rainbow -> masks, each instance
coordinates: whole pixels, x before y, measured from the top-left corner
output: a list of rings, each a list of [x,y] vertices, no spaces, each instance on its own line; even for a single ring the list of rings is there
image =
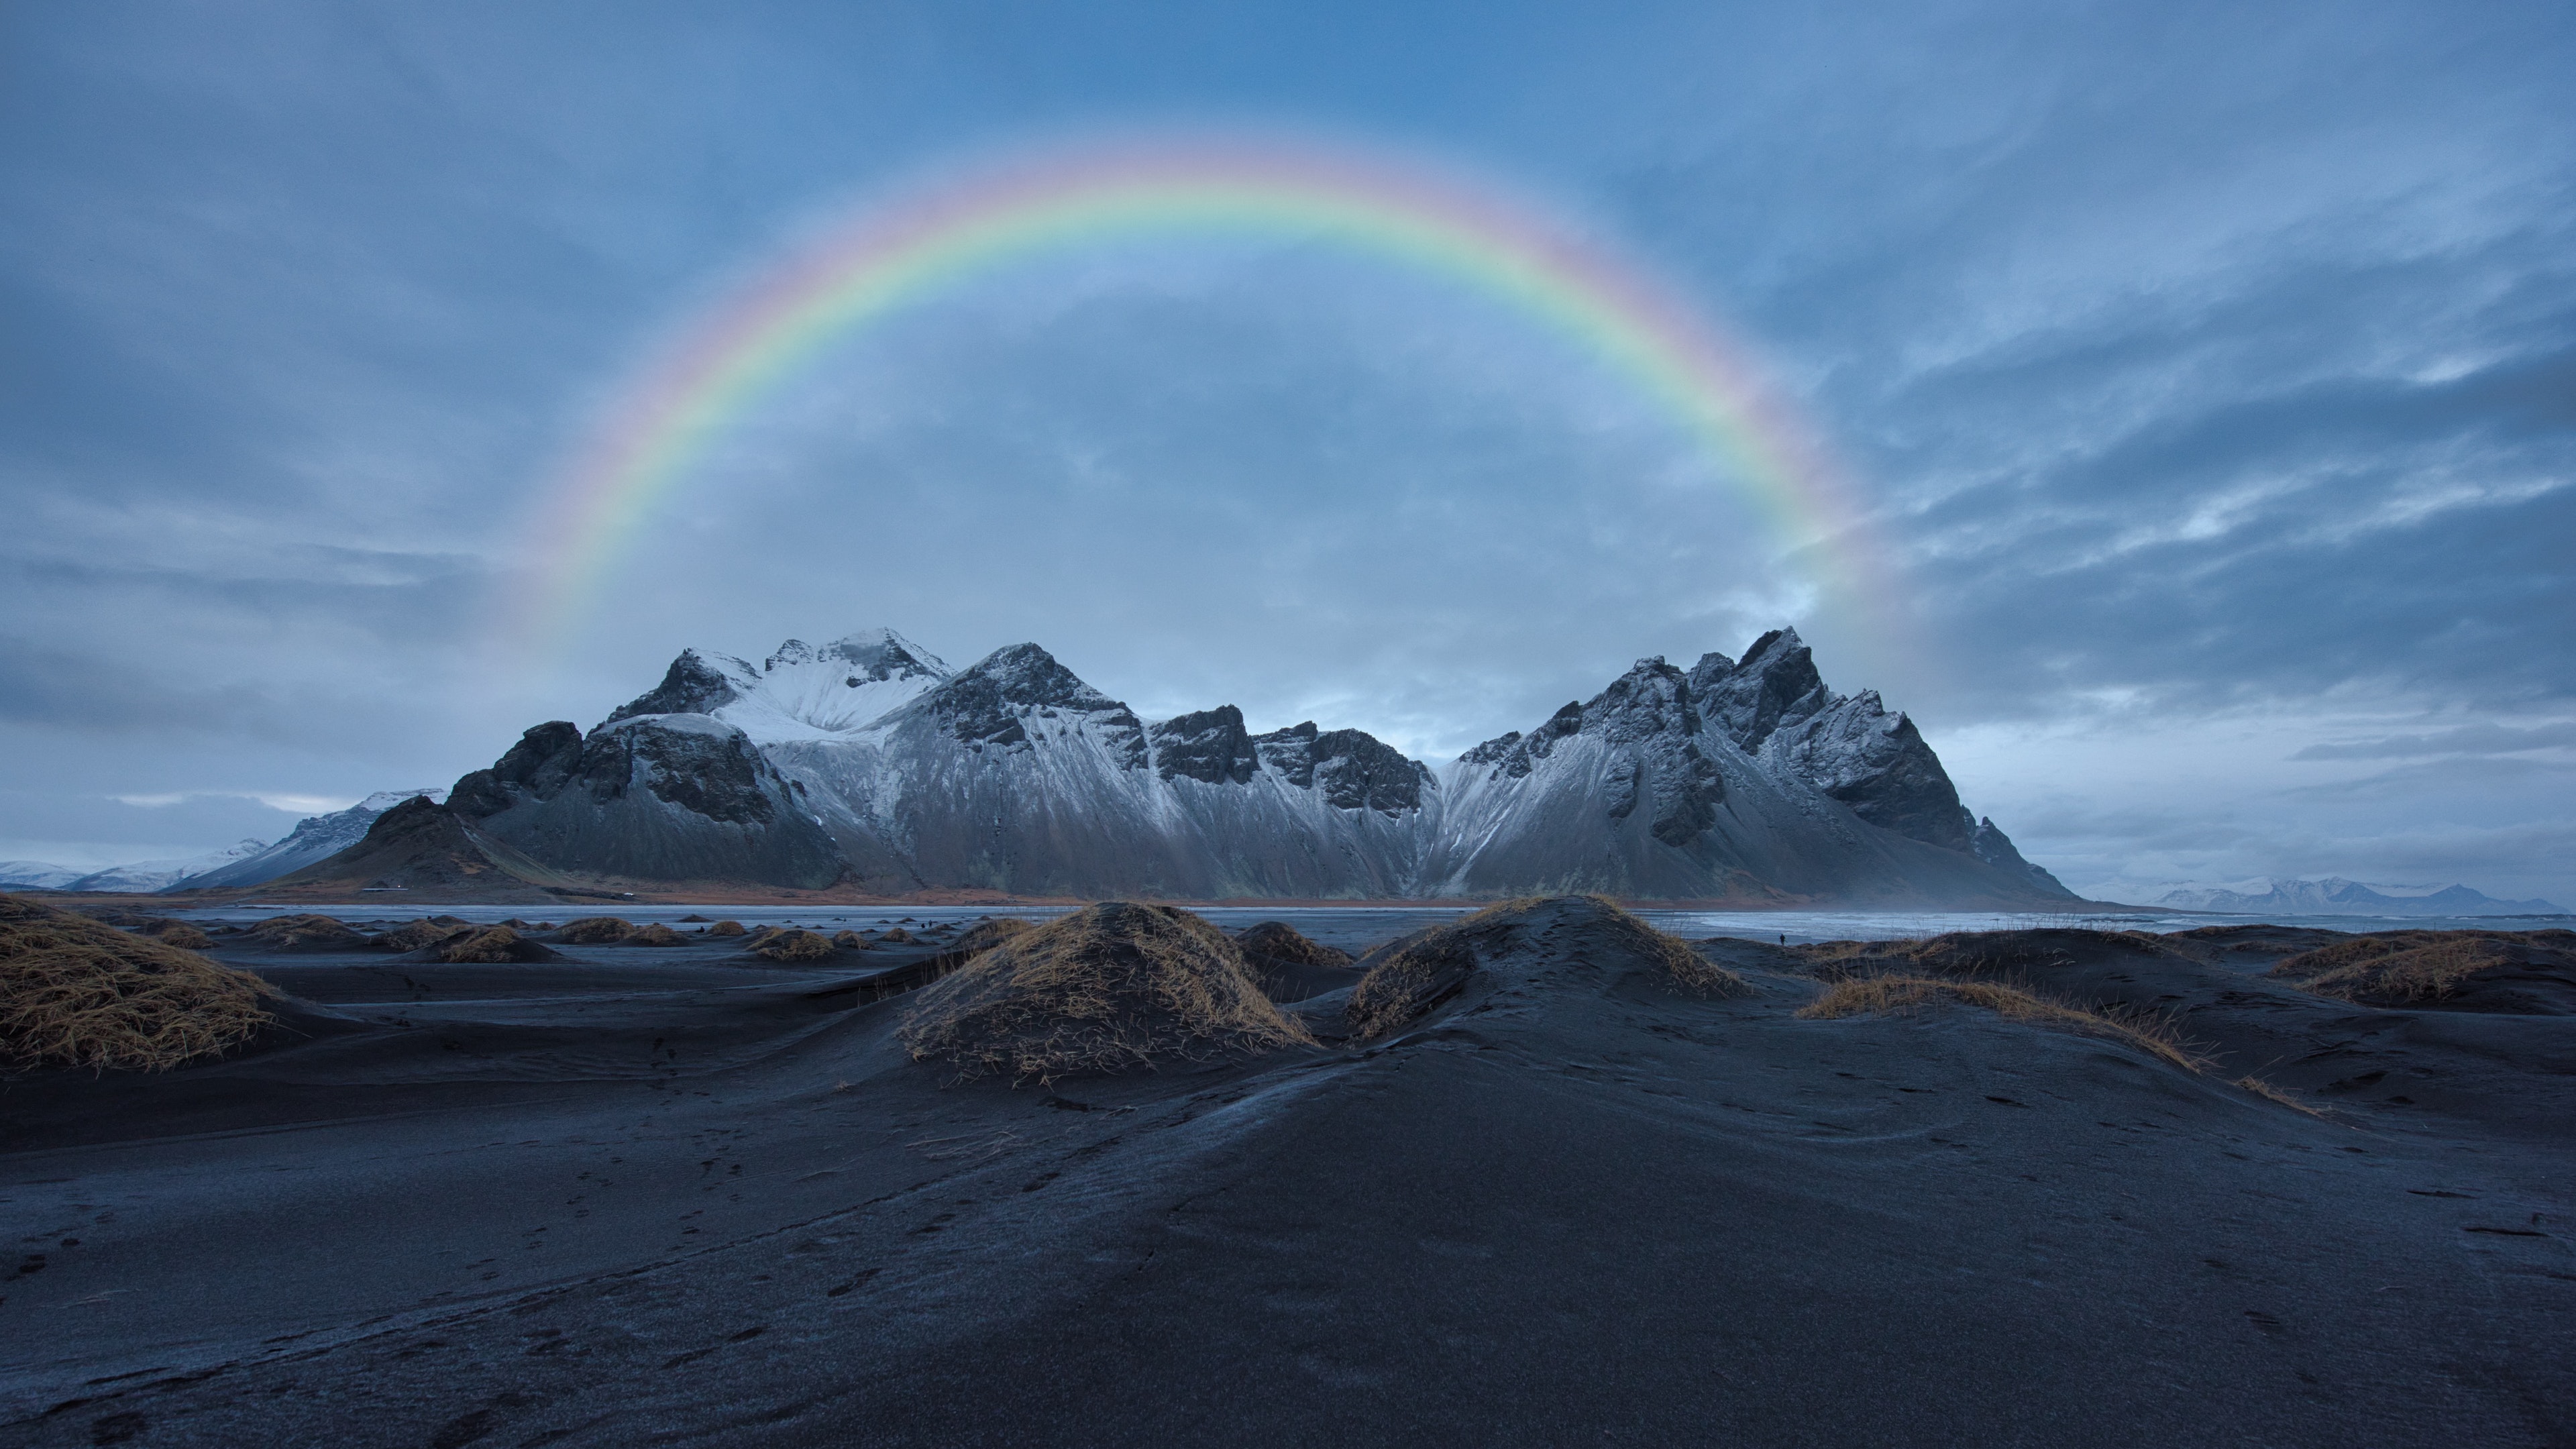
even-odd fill
[[[528,639],[569,637],[656,501],[690,480],[693,462],[758,400],[835,340],[1010,262],[1123,239],[1212,233],[1324,240],[1465,284],[1580,345],[1660,405],[1813,563],[1819,584],[1846,604],[1861,603],[1882,569],[1858,557],[1866,531],[1824,452],[1742,352],[1648,273],[1499,191],[1408,160],[1309,143],[1189,141],[1099,144],[1022,153],[858,209],[692,325],[632,384],[542,501],[532,534],[551,559],[505,625]]]

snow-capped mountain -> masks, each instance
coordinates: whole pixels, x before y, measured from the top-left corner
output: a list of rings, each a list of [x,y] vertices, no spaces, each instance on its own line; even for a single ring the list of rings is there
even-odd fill
[[[1367,734],[1306,723],[1255,735],[1231,704],[1151,723],[1081,680],[1036,644],[1010,646],[959,672],[890,631],[869,631],[817,648],[792,639],[762,663],[684,650],[659,684],[586,734],[562,721],[533,728],[494,767],[459,780],[449,805],[476,830],[554,869],[630,879],[763,882],[808,889],[842,880],[874,892],[976,887],[1028,894],[1273,898],[1487,895],[1547,887],[1675,899],[2024,903],[2072,898],[2052,877],[2021,860],[2001,831],[1968,815],[1930,746],[1872,692],[1846,697],[1827,689],[1793,631],[1765,634],[1741,664],[1711,653],[1688,671],[1647,659],[1593,699],[1468,752],[1441,777]]]
[[[448,792],[444,787],[424,787],[407,790],[379,791],[345,810],[302,819],[286,837],[246,855],[233,856],[213,866],[179,877],[162,889],[230,888],[261,884],[327,858],[357,843],[381,814],[408,799],[422,797],[443,801]]]
[[[756,745],[837,738],[868,724],[954,676],[942,661],[888,629],[856,632],[819,648],[791,638],[759,665],[731,656],[684,650],[655,689],[611,715],[610,722],[643,715],[691,713],[708,715],[740,730]]]
[[[45,862],[27,861],[0,862],[0,888],[51,890],[62,889],[83,875],[82,871]]]
[[[2341,877],[2313,879],[2260,878],[2217,885],[2182,885],[2165,892],[2153,904],[2170,908],[2236,914],[2337,914],[2415,916],[2506,916],[2566,914],[2565,909],[2545,900],[2498,900],[2459,884],[2441,888],[2373,886]]]
[[[194,857],[136,862],[85,874],[58,888],[63,890],[126,893],[150,893],[167,889],[183,879],[219,869],[263,853],[270,848],[268,842],[249,838],[229,848]]]

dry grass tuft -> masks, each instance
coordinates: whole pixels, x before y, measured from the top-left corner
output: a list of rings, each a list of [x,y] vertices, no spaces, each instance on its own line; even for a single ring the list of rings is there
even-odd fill
[[[748,934],[746,928],[738,921],[728,919],[717,921],[707,927],[706,934],[711,937],[739,937]]]
[[[625,944],[659,947],[682,946],[689,944],[688,936],[663,923],[655,922],[641,927],[625,938]]]
[[[818,933],[800,929],[773,932],[752,948],[752,953],[766,960],[782,962],[805,962],[828,959],[835,954],[833,942]]]
[[[212,946],[211,938],[202,930],[186,922],[171,919],[158,921],[139,930],[135,933],[177,949],[200,951]]]
[[[1338,968],[1351,966],[1352,958],[1348,953],[1312,940],[1284,922],[1264,921],[1246,929],[1235,938],[1238,946],[1248,957],[1259,957],[1294,966]]]
[[[521,960],[527,954],[525,941],[516,931],[506,926],[494,926],[480,931],[459,932],[445,943],[432,949],[432,959],[449,964],[498,964]]]
[[[359,950],[372,945],[370,938],[332,917],[306,913],[267,918],[245,928],[245,937],[270,950],[287,951]]]
[[[980,922],[960,935],[949,946],[951,952],[970,957],[994,948],[1009,940],[1036,929],[1035,923],[1022,918],[1005,917]]]
[[[1402,1028],[1460,990],[1477,967],[1477,957],[1466,926],[1484,912],[1455,924],[1428,932],[1382,957],[1355,986],[1344,1016],[1356,1038],[1375,1039]]]
[[[462,932],[473,931],[471,924],[455,917],[439,916],[419,919],[375,936],[370,943],[378,949],[402,952],[416,951],[447,941]]]
[[[223,967],[195,953],[14,897],[0,895],[0,1066],[15,1072],[49,1067],[158,1071],[217,1054],[247,1041],[275,1019],[260,1003],[275,991],[253,974]]]
[[[2349,939],[2283,959],[2269,973],[2292,980],[2304,991],[2357,1004],[2393,1007],[2448,998],[2472,977],[2484,971],[2525,964],[2535,953],[2549,958],[2563,953],[2540,948],[2530,938],[2505,933],[2404,931]]]
[[[559,941],[572,944],[592,944],[621,942],[631,937],[637,929],[633,924],[620,918],[593,916],[568,921],[556,931]]]
[[[1550,901],[1548,897],[1527,897],[1496,903],[1413,939],[1377,961],[1354,989],[1345,1018],[1361,1039],[1380,1037],[1419,1017],[1458,991],[1476,968],[1476,946],[1519,926],[1525,913]],[[1751,990],[1742,977],[1698,955],[1685,942],[1655,928],[1605,896],[1586,897],[1601,909],[1597,927],[1607,939],[1586,943],[1586,951],[1602,947],[1640,957],[1660,968],[1669,985],[1699,995],[1734,995]]]
[[[1015,935],[919,992],[900,1034],[915,1061],[943,1060],[955,1065],[959,1081],[994,1075],[1044,1083],[1075,1073],[1112,1073],[1227,1054],[1314,1044],[1306,1030],[1284,1015],[1253,985],[1236,944],[1203,919],[1174,907],[1108,901]]]
[[[915,938],[901,927],[897,926],[889,929],[877,938],[879,944],[893,944],[906,945],[915,943]]]
[[[1728,996],[1748,993],[1751,988],[1741,976],[1700,956],[1685,941],[1660,930],[1605,897],[1593,896],[1608,912],[1604,925],[1615,943],[1658,965],[1676,988],[1699,995]]]
[[[1821,1020],[1910,1011],[1949,1001],[1989,1009],[2006,1019],[2122,1041],[2196,1074],[2209,1064],[2189,1050],[2164,1020],[2150,1016],[2120,1016],[2088,1011],[1993,982],[1949,980],[1917,976],[1883,975],[1846,979],[1828,987],[1817,999],[1795,1013],[1800,1019]]]
[[[2325,1113],[2258,1077],[2249,1074],[2236,1080],[2233,1085],[2256,1096],[2313,1117],[2324,1117]]]
[[[831,941],[834,946],[841,949],[856,950],[865,950],[869,942],[855,930],[843,929],[832,936]]]

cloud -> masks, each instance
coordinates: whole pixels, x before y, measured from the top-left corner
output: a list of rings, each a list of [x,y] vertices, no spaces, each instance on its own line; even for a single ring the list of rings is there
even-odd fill
[[[2442,755],[2502,755],[2576,746],[2576,721],[2517,728],[2483,721],[2431,733],[2304,746],[2289,757],[2294,760],[2348,760],[2412,758]]]
[[[301,817],[343,810],[356,803],[358,797],[222,790],[200,790],[144,794],[118,794],[108,797],[120,803],[136,807],[159,809],[177,806],[199,799],[231,799],[255,801],[268,808]]]

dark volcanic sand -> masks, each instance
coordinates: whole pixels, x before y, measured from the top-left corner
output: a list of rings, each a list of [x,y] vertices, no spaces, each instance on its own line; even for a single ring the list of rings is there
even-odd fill
[[[2198,942],[2190,956],[2067,931],[2028,978],[2065,994],[2172,1008],[2224,1060],[2334,1109],[2320,1121],[2108,1041],[2040,1030],[1966,1008],[1830,1022],[1791,1016],[1818,989],[1784,952],[1745,941],[1711,948],[1754,981],[1749,998],[1691,1000],[1600,948],[1595,906],[1544,905],[1463,994],[1394,1040],[1132,1078],[949,1088],[892,1044],[904,1002],[810,993],[928,953],[861,953],[805,970],[743,965],[738,945],[560,947],[564,962],[442,967],[370,956],[217,954],[354,1020],[267,1053],[157,1078],[22,1078],[0,1094],[0,1205],[12,1239],[0,1289],[0,1442],[273,1445],[991,1444],[2542,1445],[2576,1441],[2576,1254],[2569,1249],[2576,1017],[2350,1008],[2262,978],[2275,956]]]

